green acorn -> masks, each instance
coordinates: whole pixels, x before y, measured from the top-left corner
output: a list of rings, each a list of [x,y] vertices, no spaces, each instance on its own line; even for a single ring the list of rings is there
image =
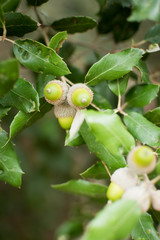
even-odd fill
[[[47,102],[51,103],[49,104],[57,105],[62,104],[66,99],[68,91],[68,87],[69,88],[67,84],[59,80],[54,80],[49,82],[48,82],[44,89],[44,96]]]
[[[58,105],[54,107],[54,113],[56,117],[57,119],[58,117],[58,121],[61,127],[66,130],[70,129],[72,123],[75,115],[76,114],[76,110],[69,105],[68,103],[63,103],[65,104]]]
[[[115,201],[121,198],[124,193],[124,189],[117,184],[113,182],[111,182],[108,188],[107,193],[107,198],[112,201]]]
[[[134,148],[133,148],[131,152],[129,154],[127,158],[128,163],[129,167],[133,169],[135,171],[140,174],[145,173],[150,173],[155,168],[156,164],[156,156],[154,152],[150,147],[146,146],[138,146]]]
[[[78,83],[80,84],[76,84],[71,87],[70,88],[67,95],[67,102],[68,100],[69,105],[77,109],[81,109],[85,108],[92,102],[93,98],[93,93],[91,89],[89,88],[84,84]]]

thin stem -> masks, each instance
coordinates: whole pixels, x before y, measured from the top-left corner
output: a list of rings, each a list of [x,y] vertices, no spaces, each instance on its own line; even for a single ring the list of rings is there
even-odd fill
[[[12,43],[12,44],[16,43],[12,40],[7,38],[4,39],[5,40]],[[0,41],[2,41],[3,40],[3,36],[0,36]]]
[[[104,162],[104,161],[101,160],[101,161],[105,168],[107,172],[111,179],[111,174],[108,168]]]
[[[92,103],[90,103],[90,105],[99,111],[103,112],[101,109],[94,104]]]
[[[71,86],[74,85],[73,83],[64,76],[61,77],[61,78],[63,82],[68,82]]]
[[[154,184],[160,180],[160,176],[157,176],[157,177],[151,180],[152,184]]]
[[[137,47],[146,43],[148,41],[145,40],[143,40],[134,44],[132,44],[132,47]]]
[[[48,47],[49,45],[49,39],[46,31],[46,27],[45,27],[41,18],[37,10],[36,6],[34,6],[34,11],[39,22],[39,25],[38,25],[41,29],[45,42]]]

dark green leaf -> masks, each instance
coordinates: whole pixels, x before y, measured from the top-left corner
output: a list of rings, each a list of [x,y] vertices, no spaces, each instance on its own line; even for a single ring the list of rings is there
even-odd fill
[[[107,187],[103,185],[93,183],[83,180],[71,180],[71,181],[64,183],[56,185],[52,185],[53,188],[56,189],[67,192],[74,194],[85,196],[93,198],[105,198],[106,196]]]
[[[143,84],[144,85],[137,85],[131,88],[127,93],[125,97],[125,100],[128,104],[128,106],[135,107],[142,107],[148,104],[154,99],[156,98],[158,93],[159,89],[158,85],[150,85],[152,84],[147,85]]]
[[[60,226],[58,229],[57,234],[58,236],[62,236],[62,238],[64,237],[68,238],[69,237],[72,239],[80,235],[81,233],[82,235],[83,229],[83,223],[81,219],[70,219],[68,220],[61,225]]]
[[[149,213],[144,213],[139,219],[138,223],[134,229],[133,230],[131,234],[133,239],[136,240],[142,239],[145,240],[159,240],[160,238],[158,237],[158,233],[154,227],[154,225],[151,215],[147,214]]]
[[[65,146],[79,146],[83,144],[84,142],[84,141],[80,133],[78,131],[74,138],[70,141],[69,136],[69,132],[68,132],[65,139]]]
[[[7,32],[7,36],[15,36],[22,37],[24,34],[35,31],[38,27],[37,24],[37,22],[32,19],[28,16],[21,13],[9,12],[10,13],[5,13],[5,25]],[[1,23],[0,25],[0,35],[2,35],[3,29],[3,27]]]
[[[53,106],[52,105],[47,103],[44,99],[41,99],[40,104],[39,112],[27,113],[25,113],[21,111],[17,113],[17,114],[14,118],[10,126],[10,134],[9,138],[11,139],[24,129],[30,126],[36,122],[38,120],[44,116],[44,114],[51,110],[51,109]]]
[[[9,141],[6,145],[6,143],[8,140],[8,138],[6,133],[1,127],[0,130],[0,180],[4,181],[16,187],[20,187],[21,183],[21,177],[23,173],[20,167],[19,162],[19,161],[11,143]]]
[[[140,60],[138,64],[136,66],[139,70],[141,73],[141,77],[143,82],[148,84],[152,83],[150,81],[149,75],[149,73],[146,63],[144,61]]]
[[[54,80],[55,78],[55,76],[54,75],[46,74],[48,75],[44,74],[38,74],[36,85],[36,88],[39,95],[39,98],[41,98],[45,95],[44,94],[43,92],[44,88],[48,82]]]
[[[60,32],[53,36],[50,41],[49,46],[51,48],[57,52],[62,46],[63,42],[67,39],[67,32],[65,31],[61,32]]]
[[[1,119],[5,116],[6,116],[8,112],[10,109],[11,108],[5,108],[0,105],[0,119]]]
[[[0,4],[2,5],[4,12],[6,12],[15,11],[19,4],[21,0],[0,0]]]
[[[100,7],[100,10],[101,8],[102,10],[105,5],[107,1],[108,0],[96,0]]]
[[[146,118],[150,121],[156,125],[160,127],[160,107],[156,108],[152,110],[145,113],[144,116]]]
[[[86,232],[82,240],[115,240],[122,239],[128,236],[131,231],[135,225],[136,225],[141,214],[141,211],[136,202],[128,200],[123,199],[115,202],[110,205],[108,205],[96,215],[96,216],[89,224],[86,230]]]
[[[13,87],[14,83],[18,80],[19,74],[19,68],[18,61],[15,59],[10,59],[0,62],[0,93],[0,97],[1,97]]]
[[[92,66],[89,70],[84,81],[90,85],[95,85],[100,82],[106,80],[114,80],[122,77],[126,74],[132,70],[132,69],[137,63],[142,56],[143,51],[139,49],[133,48],[132,49],[128,49],[114,54],[108,54],[105,56],[99,61]]]
[[[109,82],[108,85],[112,92],[114,92],[114,94],[118,95],[116,96],[122,95],[124,94],[127,88],[129,76],[128,74],[123,77],[119,79]]]
[[[65,60],[63,61],[69,62],[69,58],[71,57],[74,52],[76,48],[72,43],[68,42],[64,42],[63,47],[62,45],[62,49],[61,47],[58,54]]]
[[[128,114],[129,115],[124,117],[124,121],[128,129],[134,137],[144,144],[154,147],[160,146],[160,128],[155,125],[149,121],[144,117],[140,114],[135,112],[131,112]]]
[[[68,31],[66,32],[71,33],[84,32],[95,27],[96,27],[97,24],[95,20],[92,18],[84,16],[71,16],[73,17],[64,18],[59,20],[52,23],[52,28],[58,31]]]
[[[70,64],[69,69],[71,72],[71,74],[70,74],[66,77],[74,83],[81,83],[79,82],[83,83],[84,81],[85,75],[83,71],[75,66],[71,65]]]
[[[128,22],[127,19],[129,17],[131,10],[130,8],[126,7],[124,7],[125,3],[120,0],[121,1],[115,0],[110,0],[112,1],[108,1],[106,6],[100,14],[99,14],[101,18],[98,24],[98,32],[101,34],[106,34],[110,32],[112,32],[115,41],[118,42],[126,40],[132,37],[138,29],[139,25],[139,23],[135,22]]]
[[[152,43],[160,43],[160,24],[155,24],[157,25],[152,26],[146,34],[145,36],[145,40]]]
[[[154,0],[150,1],[148,0],[144,0],[138,1],[140,0],[134,0],[134,4],[131,16],[127,19],[130,21],[137,21],[139,22],[147,19],[155,21],[159,21],[160,17],[160,10],[159,12],[160,6],[160,1],[158,0]]]
[[[27,39],[22,41],[20,40],[16,40],[14,46],[13,50],[16,57],[19,61],[22,64],[33,71],[40,73],[51,74],[59,76],[62,76],[70,73],[70,72],[66,65],[58,55],[57,55],[55,51],[49,48],[38,42],[34,41],[30,39]]]
[[[42,5],[42,4],[47,2],[49,0],[27,0],[27,1],[29,5],[38,6]]]
[[[97,162],[97,163],[93,165],[84,172],[80,174],[82,176],[80,177],[87,178],[102,179],[110,179],[110,176],[109,176],[107,171],[104,166],[101,162]]]
[[[20,110],[27,113],[40,110],[39,109],[39,99],[38,94],[34,88],[32,84],[23,79],[20,78],[15,84],[13,88],[0,100],[0,105],[1,103],[4,107],[8,107],[11,106]]]

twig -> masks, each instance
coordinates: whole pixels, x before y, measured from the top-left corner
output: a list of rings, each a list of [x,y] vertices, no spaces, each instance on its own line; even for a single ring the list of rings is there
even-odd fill
[[[105,168],[107,172],[111,179],[111,174],[108,168],[104,162],[104,161],[101,160],[101,161]]]
[[[48,47],[49,45],[49,39],[46,31],[46,27],[45,27],[41,18],[37,10],[36,6],[34,6],[34,11],[39,22],[39,26],[41,29],[45,42]]]
[[[16,43],[12,40],[7,38],[4,39],[5,40],[12,43],[12,44]],[[3,36],[0,36],[0,41],[2,41],[3,40]]]
[[[152,180],[151,179],[152,184],[154,184],[160,180],[160,176],[157,176],[157,177]]]

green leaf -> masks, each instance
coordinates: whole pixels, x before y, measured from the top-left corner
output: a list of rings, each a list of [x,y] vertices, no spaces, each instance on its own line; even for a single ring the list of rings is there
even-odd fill
[[[42,98],[44,95],[44,91],[43,93],[44,88],[48,82],[54,80],[55,78],[55,76],[50,74],[38,74],[37,80],[36,83],[36,88],[39,95],[39,98]]]
[[[84,110],[85,120],[90,129],[91,132],[93,133],[97,140],[97,142],[100,142],[104,147],[108,149],[108,151],[112,154],[118,155],[127,154],[135,145],[135,141],[131,134],[127,131],[120,118],[120,117],[111,110],[107,110],[104,112],[99,112],[92,110]]]
[[[0,0],[0,4],[2,5],[4,12],[6,12],[15,11],[17,8],[21,0]]]
[[[131,71],[133,67],[137,64],[139,60],[142,56],[143,51],[139,49],[135,48],[131,48],[133,49],[129,49],[116,53],[112,54],[108,54],[105,56],[99,61],[92,66],[89,70],[85,78],[85,82],[89,84],[90,85],[95,85],[102,81],[107,80],[114,80],[122,77],[126,74]]]
[[[5,108],[0,105],[0,120],[5,116],[6,116],[10,109],[11,108]]]
[[[51,49],[36,41],[34,41],[30,39],[25,39],[27,40],[16,40],[14,46],[13,50],[15,55],[19,62],[25,66],[26,67],[35,72],[49,74],[57,75],[58,76],[62,76],[70,73],[70,72],[66,65],[62,60],[56,53],[55,51]]]
[[[83,180],[70,180],[72,181],[68,181],[68,182],[56,185],[52,185],[53,188],[56,189],[70,193],[74,194],[79,195],[85,196],[93,198],[105,198],[106,196],[107,187],[103,185],[93,183]]]
[[[28,16],[21,13],[11,12],[7,13],[5,13],[5,25],[7,32],[7,36],[15,36],[22,37],[24,34],[35,31],[38,27],[37,22],[32,19]],[[3,26],[4,25],[0,24],[0,35],[2,35],[3,31]]]
[[[7,60],[0,62],[0,93],[0,97],[1,97],[11,89],[16,81],[18,80],[19,74],[19,68],[18,61],[15,59],[7,59]]]
[[[152,110],[145,113],[144,116],[146,118],[150,121],[156,125],[160,127],[160,107],[156,108]]]
[[[97,163],[93,165],[85,171],[79,175],[81,175],[81,177],[86,178],[101,179],[110,179],[110,176],[109,176],[107,171],[104,166],[101,162],[97,162]]]
[[[39,6],[47,2],[49,0],[27,0],[28,4],[31,5],[35,6]]]
[[[155,21],[159,21],[160,17],[160,1],[158,0],[154,0],[150,1],[148,0],[144,0],[138,1],[140,0],[134,0],[134,4],[131,16],[128,19],[128,21],[137,21],[139,22],[147,19]]]
[[[96,137],[89,127],[85,121],[84,122],[81,127],[80,132],[82,136],[90,151],[91,152],[92,152],[100,159],[104,161],[110,172],[114,172],[117,169],[121,167],[125,167],[126,165],[126,163],[124,157],[119,155],[111,154],[108,150],[102,143],[98,141]]]
[[[34,88],[32,84],[23,79],[20,78],[15,84],[13,88],[0,100],[0,104],[1,104],[5,107],[11,106],[20,110],[27,113],[40,110],[39,109],[39,99],[38,94]]]
[[[68,132],[65,139],[65,146],[79,146],[83,144],[84,142],[84,141],[80,133],[78,131],[77,133],[73,139],[71,141],[69,138],[69,132]]]
[[[139,219],[138,223],[134,229],[133,230],[131,234],[133,239],[136,240],[142,239],[145,240],[159,240],[160,238],[158,237],[158,233],[155,228],[154,225],[154,223],[150,214],[146,213],[143,213],[143,214]]]
[[[93,103],[98,107],[101,109],[105,110],[107,109],[111,109],[111,106],[108,100],[99,92],[93,89],[92,90],[94,94]]]
[[[123,199],[115,202],[110,205],[108,205],[96,215],[96,217],[90,222],[88,226],[85,234],[82,240],[116,240],[121,239],[127,237],[133,228],[137,223],[141,213],[140,209],[137,204],[136,202]]]
[[[56,21],[52,23],[52,28],[58,31],[66,31],[71,34],[79,32],[84,32],[95,27],[96,27],[97,23],[96,22],[93,18],[84,16],[71,16],[73,17],[64,18]]]
[[[132,87],[127,93],[125,97],[125,101],[127,102],[128,106],[135,107],[142,107],[148,104],[154,99],[156,98],[159,90],[159,86],[158,85],[154,85],[150,84],[148,85],[142,84],[144,85],[137,85]]]
[[[129,76],[128,74],[123,77],[119,79],[114,80],[108,83],[108,85],[110,89],[115,95],[120,96],[118,95],[123,95],[125,92],[127,88]]]
[[[152,83],[150,81],[149,75],[149,73],[146,63],[144,61],[140,60],[136,66],[139,70],[141,73],[141,77],[143,82],[148,84]]]
[[[60,32],[53,36],[50,41],[49,43],[49,47],[56,51],[56,52],[61,48],[63,43],[67,38],[67,32],[65,31],[61,32]]]
[[[20,132],[24,129],[30,126],[36,122],[38,120],[44,116],[44,114],[51,110],[51,109],[53,106],[52,105],[47,103],[44,99],[41,99],[40,101],[40,105],[39,112],[27,113],[25,113],[21,111],[20,110],[14,118],[10,126],[10,132],[9,137],[10,139],[14,137]]]
[[[160,128],[155,125],[149,121],[144,117],[140,114],[135,112],[131,112],[127,115],[129,116],[124,116],[124,122],[126,125],[128,129],[134,137],[140,141],[141,143],[146,144],[150,146],[155,147],[160,146]]]
[[[20,187],[21,185],[21,178],[23,173],[20,167],[19,162],[19,161],[11,143],[12,142],[8,142],[5,146],[5,144],[8,140],[8,138],[6,133],[1,127],[0,130],[0,180],[1,180],[10,184],[16,187]]]
[[[160,43],[160,24],[155,24],[157,25],[152,26],[148,31],[146,34],[144,39],[149,42],[154,43]]]

